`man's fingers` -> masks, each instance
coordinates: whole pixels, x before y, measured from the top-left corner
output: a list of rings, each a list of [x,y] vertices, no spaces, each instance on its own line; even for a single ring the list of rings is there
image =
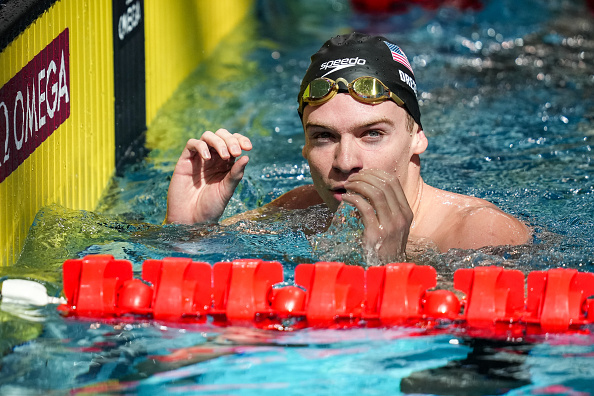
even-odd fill
[[[192,159],[197,153],[204,159],[210,159],[210,152],[207,144],[203,141],[196,139],[189,139],[184,150],[182,152],[180,159]]]
[[[234,133],[233,137],[236,138],[239,144],[241,149],[245,151],[249,151],[252,149],[252,145],[250,139],[238,133]]]
[[[354,206],[358,211],[361,216],[361,219],[366,230],[370,230],[374,229],[379,226],[378,218],[374,209],[370,202],[359,194],[348,193],[343,195],[343,200],[348,203]]]
[[[237,183],[243,178],[245,167],[246,169],[247,164],[249,161],[249,157],[245,156],[243,156],[238,159],[233,165],[230,170],[229,175],[230,180]]]
[[[241,153],[241,146],[236,136],[231,133],[225,129],[220,129],[216,131],[215,135],[221,138],[224,142],[229,153],[234,157],[238,157]]]
[[[248,156],[244,156],[237,159],[230,169],[228,173],[224,178],[225,188],[229,193],[229,198],[233,193],[235,189],[243,177],[246,166],[249,160]]]
[[[380,219],[388,219],[394,214],[410,212],[410,207],[403,190],[397,177],[381,170],[371,169],[373,170],[365,170],[351,176],[345,184],[345,188],[350,191],[356,192],[369,199],[376,210]]]
[[[251,142],[248,138],[238,133],[232,134],[224,129],[219,129],[214,133],[210,131],[206,131],[202,136],[200,140],[204,141],[207,145],[215,150],[222,159],[229,159],[231,156],[236,157],[240,156],[243,150],[249,151],[252,147]]]
[[[223,159],[230,159],[230,154],[228,150],[227,145],[223,139],[219,136],[215,135],[212,131],[205,131],[201,137],[200,140],[204,142],[217,153]]]
[[[397,212],[399,207],[396,201],[396,198],[393,192],[382,183],[377,183],[377,180],[371,180],[367,179],[368,180],[352,181],[345,183],[345,187],[347,191],[361,196],[368,200],[370,204],[374,209],[380,222],[385,221],[392,217],[393,213]],[[371,183],[376,182],[379,186]]]

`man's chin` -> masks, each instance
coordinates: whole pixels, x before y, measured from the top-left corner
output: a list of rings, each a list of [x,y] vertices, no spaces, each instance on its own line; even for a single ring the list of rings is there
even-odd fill
[[[325,202],[329,209],[333,213],[337,211],[339,206],[342,202],[342,194],[335,193],[337,194],[333,194],[333,196]]]

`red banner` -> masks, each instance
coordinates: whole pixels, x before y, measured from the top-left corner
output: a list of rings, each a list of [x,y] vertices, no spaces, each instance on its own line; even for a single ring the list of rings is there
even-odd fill
[[[70,115],[69,35],[68,29],[66,29],[40,52],[9,81],[0,90],[0,183],[24,162],[39,145],[49,137]]]

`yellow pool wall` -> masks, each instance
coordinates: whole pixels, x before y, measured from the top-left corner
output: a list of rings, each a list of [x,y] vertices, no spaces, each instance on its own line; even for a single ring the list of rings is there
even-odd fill
[[[4,85],[65,29],[69,30],[70,74],[70,116],[14,171],[0,185],[0,266],[11,265],[17,261],[30,226],[39,210],[45,206],[55,203],[76,210],[93,210],[115,172],[114,83],[112,2],[87,0],[58,0],[36,19],[0,53],[0,88]],[[211,53],[219,41],[249,14],[253,0],[228,0],[208,1],[203,0],[169,1],[146,0],[144,4],[145,60],[146,80],[146,124],[150,125],[159,109],[196,66]]]

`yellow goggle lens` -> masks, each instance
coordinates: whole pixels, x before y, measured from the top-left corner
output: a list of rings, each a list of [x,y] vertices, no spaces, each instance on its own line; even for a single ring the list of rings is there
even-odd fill
[[[351,83],[352,89],[360,98],[365,99],[370,99],[389,98],[388,90],[378,79],[369,77],[362,77],[357,79]]]
[[[332,90],[334,84],[332,82],[322,78],[320,78],[312,81],[308,86],[305,91],[303,96],[305,100],[318,100],[324,97],[329,94]]]

